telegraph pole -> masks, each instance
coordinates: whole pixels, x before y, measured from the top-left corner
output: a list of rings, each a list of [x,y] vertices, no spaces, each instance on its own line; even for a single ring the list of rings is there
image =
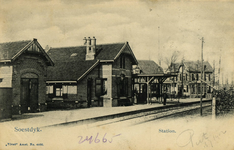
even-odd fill
[[[161,58],[160,45],[160,34],[159,36],[160,32],[159,34],[160,30],[160,27],[158,25],[158,52],[159,62],[159,66],[161,66]]]
[[[213,60],[213,87],[216,87],[215,78],[215,70],[216,72],[215,67],[215,60]]]
[[[202,37],[201,53],[201,77],[200,92],[200,114],[202,117],[202,97],[203,91],[202,86],[203,88],[202,83],[204,69],[203,64],[203,48],[204,38]]]

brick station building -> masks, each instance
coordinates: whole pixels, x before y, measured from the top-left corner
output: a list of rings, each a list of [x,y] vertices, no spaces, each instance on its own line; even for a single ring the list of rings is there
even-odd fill
[[[38,42],[37,39],[32,39],[34,40],[3,43],[0,43],[0,98],[1,118],[9,118],[13,114],[18,114],[30,112],[35,112],[42,111],[46,110],[46,84],[47,66],[53,66],[53,62]]]
[[[84,38],[84,46],[54,48],[50,48],[47,53],[51,57],[55,64],[55,66],[48,69],[47,88],[47,97],[48,107],[52,109],[55,108],[70,108],[89,107],[100,106],[109,107],[121,105],[128,105],[132,104],[132,65],[136,65],[137,61],[127,41],[124,43],[102,44],[96,45],[96,38]]]

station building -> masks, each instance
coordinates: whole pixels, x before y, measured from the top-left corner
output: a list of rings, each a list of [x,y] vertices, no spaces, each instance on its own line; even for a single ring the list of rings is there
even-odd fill
[[[47,85],[47,98],[48,108],[52,109],[63,108],[98,107],[96,106],[110,107],[122,105],[131,105],[133,102],[132,97],[132,65],[137,65],[138,63],[128,42],[123,43],[101,44],[97,45],[95,37],[91,38],[84,38],[84,46],[50,48],[47,52],[55,64],[54,66],[48,68],[48,74],[46,83]]]
[[[31,112],[35,112],[42,111],[46,110],[46,86],[47,66],[53,66],[54,64],[50,58],[38,42],[37,39],[27,41],[10,42],[4,43],[0,43],[0,112],[0,118],[2,119],[11,117],[11,115]]]

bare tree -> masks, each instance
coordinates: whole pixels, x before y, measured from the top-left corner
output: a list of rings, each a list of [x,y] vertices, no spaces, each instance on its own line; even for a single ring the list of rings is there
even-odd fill
[[[173,51],[171,54],[167,55],[168,56],[164,58],[164,63],[165,63],[167,67],[166,72],[169,71],[171,71],[172,67],[172,64],[176,63],[179,58],[180,54],[180,52],[178,51]]]

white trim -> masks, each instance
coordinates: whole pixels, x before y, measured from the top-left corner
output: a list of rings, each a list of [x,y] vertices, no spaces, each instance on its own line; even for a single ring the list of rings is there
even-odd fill
[[[119,52],[114,59],[115,61],[117,59],[126,47],[127,45],[130,50],[130,54],[131,52],[132,56],[136,62],[137,65],[138,63],[138,62],[131,48],[128,43],[129,42],[125,42],[124,46],[123,46]]]
[[[127,45],[129,48],[131,53],[137,64],[138,64],[138,62],[130,46],[127,41]]]
[[[52,60],[49,56],[41,46],[39,42],[38,43],[37,39],[34,39],[34,44],[38,46],[41,51],[46,57],[50,62],[52,67],[53,65],[54,67],[54,62]]]
[[[96,67],[96,66],[100,61],[99,59],[95,64],[88,69],[82,76],[77,79],[78,82],[80,79],[81,79],[87,74],[95,67]]]
[[[116,75],[112,75],[112,77],[119,77]],[[131,76],[124,76],[127,77],[131,78]]]
[[[115,57],[114,60],[116,60],[120,55],[125,48],[127,44],[127,43],[126,41],[124,45],[119,52]]]
[[[112,68],[112,70],[123,71],[127,71],[131,72],[133,70],[125,69],[120,68],[122,69],[120,69],[116,68]]]
[[[114,60],[100,60],[100,62],[114,62]]]
[[[12,57],[13,61],[15,58],[16,57],[17,57],[27,48],[34,42],[33,40],[30,42],[23,48],[16,54]]]
[[[147,83],[148,84],[153,80],[156,78],[152,77]]]
[[[77,83],[77,81],[46,81],[46,83]]]
[[[158,77],[156,76],[161,77],[165,77],[164,74],[140,74],[136,76],[155,76]]]
[[[11,62],[11,60],[0,60],[0,62]]]
[[[28,46],[32,46],[30,45],[35,44],[40,50],[47,59],[48,60],[50,61],[51,66],[54,66],[54,64],[50,57],[48,55],[41,46],[37,40],[38,39],[34,39],[30,42],[16,54],[12,57],[12,60],[16,59],[18,56],[22,54],[22,52],[28,48],[30,47]]]

